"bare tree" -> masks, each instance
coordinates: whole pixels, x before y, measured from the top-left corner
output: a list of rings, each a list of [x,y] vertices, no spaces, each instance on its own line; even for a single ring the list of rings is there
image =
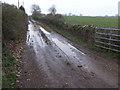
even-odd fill
[[[35,16],[40,16],[41,14],[41,10],[39,6],[40,5],[33,4],[31,8],[32,10],[32,15]]]
[[[72,16],[72,13],[69,13],[69,16]]]
[[[83,16],[81,13],[79,16]]]
[[[51,5],[53,6],[49,8],[48,11],[53,15],[55,15],[56,11],[56,9],[55,5]]]

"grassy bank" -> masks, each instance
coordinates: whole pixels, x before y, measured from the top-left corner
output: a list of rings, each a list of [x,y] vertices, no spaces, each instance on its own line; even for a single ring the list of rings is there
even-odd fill
[[[106,57],[117,59],[120,59],[120,53],[112,52],[114,51],[109,51],[109,52],[101,48],[96,47],[91,44],[88,44],[80,39],[78,39],[78,37],[70,32],[67,31],[63,29],[59,29],[53,25],[49,24],[46,25],[48,26],[53,30],[60,34],[69,40],[79,45],[81,45],[85,47],[86,48],[90,48],[88,49],[93,50],[97,52]]]
[[[48,16],[48,15],[44,17],[37,18],[37,20],[47,25],[57,32],[59,33],[68,39],[80,45],[84,45],[85,47],[98,52],[108,57],[113,58],[114,58],[118,59],[118,55],[119,57],[118,53],[102,49],[102,48],[95,47],[94,44],[94,33],[95,29],[93,25],[93,27],[91,26],[82,27],[81,25],[74,25],[66,23],[64,23],[64,20],[62,16],[60,17],[58,17],[56,16],[58,15],[52,16]],[[58,18],[56,20],[56,17]]]
[[[63,29],[59,29],[56,27],[52,25],[48,24],[47,24],[50,28],[63,36],[72,41],[80,45],[85,45],[85,42],[81,41],[83,40],[78,39],[78,37],[77,36],[72,34],[72,33],[67,31]]]
[[[19,64],[19,56],[18,58],[19,53],[17,52],[21,52],[20,47],[22,46],[21,43],[23,44],[26,38],[27,24],[27,15],[21,10],[16,7],[17,6],[6,4],[2,4],[2,10],[3,8],[2,13],[3,17],[2,18],[2,47],[3,48],[2,53],[2,62],[3,70],[2,87],[5,88],[16,88],[18,87],[16,82],[18,71],[17,72],[17,67]]]
[[[83,25],[93,25],[98,27],[111,28],[118,28],[118,18],[116,17],[86,17],[72,16],[65,16],[64,18],[68,21],[66,22],[73,25],[74,24],[85,26]],[[111,51],[107,51],[103,49],[95,47],[95,46],[88,44],[87,47],[92,50],[94,50],[98,52],[102,53],[106,56],[112,58],[120,59],[120,53],[115,52]],[[77,37],[76,39],[78,39]]]
[[[66,19],[68,23],[72,24],[76,24],[84,26],[85,25],[94,25],[98,27],[111,28],[116,28],[117,30],[118,26],[118,18],[116,17],[117,18],[113,17],[87,17],[73,16],[65,16],[65,20]]]
[[[10,52],[6,52],[3,56],[3,60],[4,60],[2,64],[3,64],[3,78],[2,87],[5,88],[16,88],[17,87],[16,82],[16,76],[17,72],[15,72],[16,67],[14,66],[19,62],[17,62]]]

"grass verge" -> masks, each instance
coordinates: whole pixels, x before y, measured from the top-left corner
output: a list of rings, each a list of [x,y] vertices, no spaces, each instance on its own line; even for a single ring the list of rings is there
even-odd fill
[[[93,50],[99,53],[100,53],[106,57],[112,58],[115,59],[120,59],[120,54],[112,51],[107,51],[103,49],[92,45],[93,44],[88,44],[83,41],[76,36],[72,34],[72,33],[62,29],[58,29],[58,28],[52,25],[48,24],[46,25],[52,28],[51,29],[56,31],[56,32],[60,34],[71,41],[72,41],[77,44],[80,45],[84,46],[91,50]]]
[[[51,29],[56,31],[56,32],[60,34],[66,38],[76,43],[81,45],[85,45],[85,44],[82,40],[78,39],[78,37],[72,34],[70,33],[72,32],[68,32],[65,30],[56,28],[55,26],[48,24],[47,24],[50,28],[51,26]]]
[[[3,57],[4,62],[2,63],[4,68],[3,69],[4,73],[3,71],[2,83],[2,87],[5,88],[17,88],[18,87],[16,83],[16,76],[17,72],[15,71],[16,69],[15,65],[19,64],[18,63],[14,58],[10,52],[4,52],[6,53],[2,53],[4,54]]]
[[[18,60],[18,56],[21,51],[21,50],[17,47],[21,45],[20,43],[24,44],[22,43],[26,40],[27,24],[27,14],[13,5],[10,5],[5,3],[3,4],[2,5],[2,10],[3,8],[2,13],[3,15],[2,20],[3,24],[2,22],[2,78],[3,76],[2,81],[2,88],[17,88],[18,86],[16,80],[17,79],[16,75],[18,71],[17,71],[18,69],[17,68],[19,63]]]

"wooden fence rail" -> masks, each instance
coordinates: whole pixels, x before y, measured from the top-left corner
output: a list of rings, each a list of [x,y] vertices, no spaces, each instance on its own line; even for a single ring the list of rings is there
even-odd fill
[[[94,39],[95,44],[94,42],[95,46],[109,50],[117,52],[120,52],[120,29],[116,29],[106,28],[96,28],[95,31],[95,41]]]

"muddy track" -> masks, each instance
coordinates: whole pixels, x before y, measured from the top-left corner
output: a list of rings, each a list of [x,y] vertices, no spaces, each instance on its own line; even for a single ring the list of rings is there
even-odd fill
[[[108,61],[103,58],[95,57],[90,55],[82,49],[83,48],[78,49],[71,44],[69,40],[65,39],[64,37],[53,31],[49,32],[47,31],[39,25],[36,24],[36,22],[33,23],[29,21],[29,30],[27,33],[27,42],[26,40],[27,45],[26,52],[24,56],[24,59],[26,63],[23,64],[23,70],[21,76],[21,81],[24,85],[21,84],[22,87],[30,88],[28,87],[36,88],[40,88],[44,87],[51,88],[49,87],[58,88],[113,88],[118,87],[118,67],[117,63]],[[30,72],[32,74],[24,73],[26,72]],[[24,78],[29,77],[28,80]]]

